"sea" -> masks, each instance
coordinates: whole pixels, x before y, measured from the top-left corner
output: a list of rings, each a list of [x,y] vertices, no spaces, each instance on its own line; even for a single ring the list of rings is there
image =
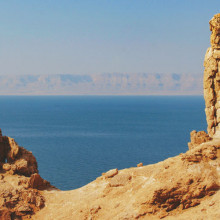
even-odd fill
[[[19,145],[24,147],[33,153],[37,159],[40,175],[47,180],[53,185],[62,190],[70,190],[78,188],[94,180],[108,170],[116,168],[121,169],[134,167],[141,162],[145,165],[156,163],[170,157],[186,152],[188,148],[187,144],[190,140],[190,132],[193,130],[206,130],[207,127],[204,110],[205,106],[203,96],[0,96],[0,127],[4,135],[14,138]]]

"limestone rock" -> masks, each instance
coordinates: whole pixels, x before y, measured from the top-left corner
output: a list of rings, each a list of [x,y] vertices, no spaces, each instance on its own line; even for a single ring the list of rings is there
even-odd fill
[[[138,164],[137,163],[137,167],[143,167],[143,163],[142,162]]]
[[[116,169],[118,168],[114,169],[107,171],[109,172],[103,173],[103,175],[105,178],[110,178],[118,174],[118,169]]]
[[[209,23],[210,25],[210,31],[212,31],[211,38],[211,40],[210,38],[212,48],[216,49],[220,49],[220,14],[216,14],[210,21]]]
[[[211,141],[212,139],[205,131],[201,131],[197,132],[194,130],[190,133],[191,138],[191,142],[188,143],[189,150],[190,149],[191,149],[195,147],[196,146],[201,145],[199,144],[204,143],[208,141]]]
[[[15,142],[13,138],[8,138],[9,145],[9,149],[7,157],[7,160],[10,162],[15,160],[17,155],[18,155],[19,151],[19,147],[16,142]]]
[[[30,188],[36,189],[43,190],[49,187],[51,187],[50,183],[42,178],[38,173],[34,173],[36,174],[32,174],[29,180],[29,183],[28,184]]]
[[[2,169],[13,174],[19,174],[27,176],[31,176],[31,174],[38,173],[37,163],[36,159],[31,152],[28,151],[22,147],[19,147],[17,143],[12,138],[4,136],[3,138],[1,131],[0,133],[0,170]]]
[[[16,142],[10,137],[3,136],[0,129],[0,194],[0,219],[8,220],[15,219],[25,219],[30,218],[37,211],[44,207],[45,202],[44,198],[39,190],[53,188],[48,181],[42,179],[38,173],[37,164],[36,160],[32,153],[23,148],[18,146]]]
[[[220,121],[220,67],[220,14],[216,14],[210,21],[210,30],[212,31],[211,38],[211,46],[207,51],[205,56],[204,65],[205,68],[204,73],[204,96],[206,108],[205,110],[207,123],[208,124],[208,128],[207,128],[209,136],[219,136],[220,134]]]

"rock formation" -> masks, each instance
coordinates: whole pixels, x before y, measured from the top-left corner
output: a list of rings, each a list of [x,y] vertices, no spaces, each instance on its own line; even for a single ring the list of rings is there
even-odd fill
[[[205,71],[204,72],[204,94],[206,109],[205,107],[206,116],[208,127],[208,134],[211,136],[215,135],[219,137],[220,131],[220,76],[220,14],[216,14],[209,22],[210,26],[210,30],[212,31],[211,38],[211,47],[207,49],[204,62]]]
[[[140,162],[136,168],[132,168],[121,170],[113,169],[103,174],[91,183],[79,189],[71,191],[63,192],[51,187],[47,181],[42,179],[38,173],[36,160],[32,153],[17,145],[13,139],[5,136],[0,136],[0,151],[1,155],[0,178],[0,219],[39,219],[44,220],[67,219],[92,219],[96,220],[107,219],[156,219],[163,218],[170,219],[183,216],[183,220],[187,215],[189,209],[189,215],[191,215],[192,207],[199,206],[198,213],[202,210],[204,215],[209,207],[213,210],[209,217],[212,215],[213,219],[218,219],[220,215],[217,208],[220,204],[219,181],[220,151],[220,141],[209,137],[205,132],[199,132],[193,131],[191,134],[191,141],[189,145],[190,150],[185,153],[154,165],[143,166]]]
[[[194,147],[199,145],[208,141],[211,141],[212,139],[205,131],[201,131],[197,132],[194,130],[190,133],[191,138],[191,142],[189,143],[188,144],[189,149],[195,148]]]
[[[15,141],[9,137],[3,136],[0,129],[0,219],[10,220],[11,219],[20,219],[29,216],[33,214],[38,210],[44,207],[45,200],[41,193],[39,189],[47,189],[51,187],[49,182],[42,179],[38,173],[36,158],[33,155],[33,154],[22,147],[19,147]]]

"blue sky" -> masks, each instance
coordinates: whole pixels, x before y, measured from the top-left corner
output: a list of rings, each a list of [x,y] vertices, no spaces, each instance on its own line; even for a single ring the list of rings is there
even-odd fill
[[[210,32],[208,23],[213,15],[220,12],[220,0],[114,0],[58,0],[33,0],[5,1],[1,0],[0,5],[0,74],[80,74],[112,72],[129,73],[137,72],[157,73],[179,73],[202,74],[203,70],[203,59],[209,43]]]

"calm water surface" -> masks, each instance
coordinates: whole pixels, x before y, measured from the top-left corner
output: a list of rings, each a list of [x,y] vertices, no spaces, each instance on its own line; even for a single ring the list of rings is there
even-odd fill
[[[186,151],[190,131],[194,130],[206,130],[206,125],[204,109],[204,100],[202,96],[192,97],[169,97],[149,96],[137,97],[133,96],[121,97],[113,97],[58,96],[52,97],[16,96],[0,96],[0,125],[4,134],[15,138],[19,145],[24,147],[33,152],[37,159],[41,176],[49,181],[57,187],[63,190],[67,190],[77,188],[83,186],[110,169],[117,168],[121,169],[129,167],[133,167],[140,162],[147,164],[151,164]]]

